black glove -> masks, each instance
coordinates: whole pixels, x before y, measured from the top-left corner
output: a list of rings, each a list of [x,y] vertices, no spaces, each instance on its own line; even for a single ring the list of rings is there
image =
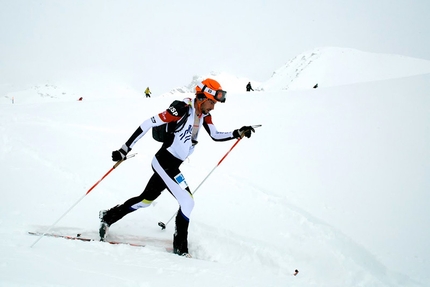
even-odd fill
[[[122,149],[117,150],[112,152],[112,160],[116,162],[122,160],[124,160],[126,157],[128,152],[131,151],[131,148],[130,148],[124,144],[121,148]]]
[[[243,138],[243,136],[247,136],[245,137],[250,138],[253,131],[254,132],[255,132],[254,128],[251,126],[244,126],[239,129],[233,131],[233,136],[236,138]]]

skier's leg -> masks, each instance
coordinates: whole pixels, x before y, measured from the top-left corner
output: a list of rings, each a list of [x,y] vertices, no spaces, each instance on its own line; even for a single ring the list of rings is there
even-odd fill
[[[126,215],[138,209],[150,206],[153,201],[157,198],[166,187],[163,181],[157,173],[154,173],[148,182],[148,183],[141,195],[129,199],[121,205],[118,205],[104,212],[103,216],[101,216],[102,221],[108,224],[109,226],[116,222],[122,218]]]
[[[181,208],[183,214],[188,218],[189,218],[192,210],[194,206],[194,200],[192,195],[186,182],[184,177],[178,167],[174,168],[174,167],[165,168],[164,161],[172,162],[174,159],[179,160],[170,154],[171,153],[166,152],[168,155],[164,157],[159,156],[154,158],[152,164],[154,171],[161,177],[170,193],[176,198]]]
[[[168,189],[177,200],[180,206],[176,219],[176,225],[174,239],[174,252],[181,255],[188,254],[188,249],[187,240],[190,214],[194,206],[194,201],[191,193],[187,185],[184,177],[178,168],[172,168],[166,169],[162,167],[163,163],[167,158],[160,156],[155,158],[152,163],[154,169],[160,176],[162,178]]]

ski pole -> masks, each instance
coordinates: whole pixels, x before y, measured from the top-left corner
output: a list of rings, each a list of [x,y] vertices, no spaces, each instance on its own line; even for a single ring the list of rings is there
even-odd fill
[[[108,175],[125,160],[133,157],[137,154],[136,153],[128,155],[126,158],[117,162],[107,173],[90,188],[83,196],[66,211],[60,218],[56,221],[43,233],[39,236],[39,238],[29,247],[32,247],[48,233],[49,233],[52,228],[67,214],[87,195],[88,194]]]
[[[192,193],[193,196],[201,186],[214,171],[221,163],[233,149],[239,142],[243,137],[245,135],[242,133],[240,138],[237,139],[237,140],[224,156],[221,159],[218,163],[209,173],[197,187]],[[175,216],[176,216],[177,212],[176,213],[172,215],[172,217],[165,223],[161,222],[158,222],[158,226],[160,226],[163,231],[166,227]],[[253,125],[252,128],[256,128],[261,127],[261,125]]]

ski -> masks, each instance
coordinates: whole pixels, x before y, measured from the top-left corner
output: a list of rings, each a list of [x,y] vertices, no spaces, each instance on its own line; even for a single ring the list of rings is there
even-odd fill
[[[90,238],[84,237],[82,237],[80,233],[75,236],[65,235],[50,233],[33,232],[29,231],[28,234],[38,236],[45,236],[50,237],[61,238],[69,240],[75,240],[87,242],[103,242],[115,245],[127,245],[135,247],[143,247],[147,246],[145,244],[131,243],[116,241],[108,241],[110,240],[101,241]],[[170,251],[167,247],[165,251]]]
[[[84,236],[80,233],[76,234],[76,236],[68,235],[53,233],[48,233],[28,231],[27,234],[41,237],[43,236],[56,238],[60,238],[68,240],[72,240],[86,242],[101,242],[108,243],[114,245],[126,245],[136,247],[151,247],[160,248],[164,250],[169,253],[175,254],[173,248],[174,247],[168,247],[166,246],[172,244],[170,240],[156,238],[146,237],[139,237],[139,241],[140,240],[149,244],[141,243],[135,243],[129,242],[123,241],[107,240],[102,241],[98,239],[91,238],[91,236]],[[184,254],[183,257],[190,258],[195,258],[188,254]],[[129,240],[131,241],[136,240],[136,238]]]

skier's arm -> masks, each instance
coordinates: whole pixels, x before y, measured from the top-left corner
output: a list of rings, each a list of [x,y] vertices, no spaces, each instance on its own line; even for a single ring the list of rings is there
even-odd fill
[[[252,126],[244,126],[231,132],[218,132],[215,126],[212,122],[212,119],[210,114],[204,118],[203,125],[205,129],[214,141],[225,141],[233,139],[238,139],[244,137],[250,138],[252,133],[252,132],[256,132]]]
[[[212,122],[212,118],[210,114],[206,116],[205,115],[203,122],[203,126],[211,138],[215,141],[226,141],[230,140],[235,139],[234,135],[234,131],[228,132],[219,132],[216,128],[214,124]]]
[[[151,118],[144,121],[136,130],[122,147],[118,150],[112,152],[112,159],[113,161],[117,161],[125,159],[127,155],[131,150],[136,142],[142,137],[144,136],[149,129],[153,126],[157,126],[162,124],[162,122],[160,117],[161,113],[156,116],[151,117]]]
[[[166,123],[177,121],[188,111],[188,107],[186,103],[182,101],[174,101],[169,107],[169,108],[162,112],[146,120],[141,124],[127,141],[125,145],[131,150],[138,140],[144,136],[152,127],[159,126]]]

